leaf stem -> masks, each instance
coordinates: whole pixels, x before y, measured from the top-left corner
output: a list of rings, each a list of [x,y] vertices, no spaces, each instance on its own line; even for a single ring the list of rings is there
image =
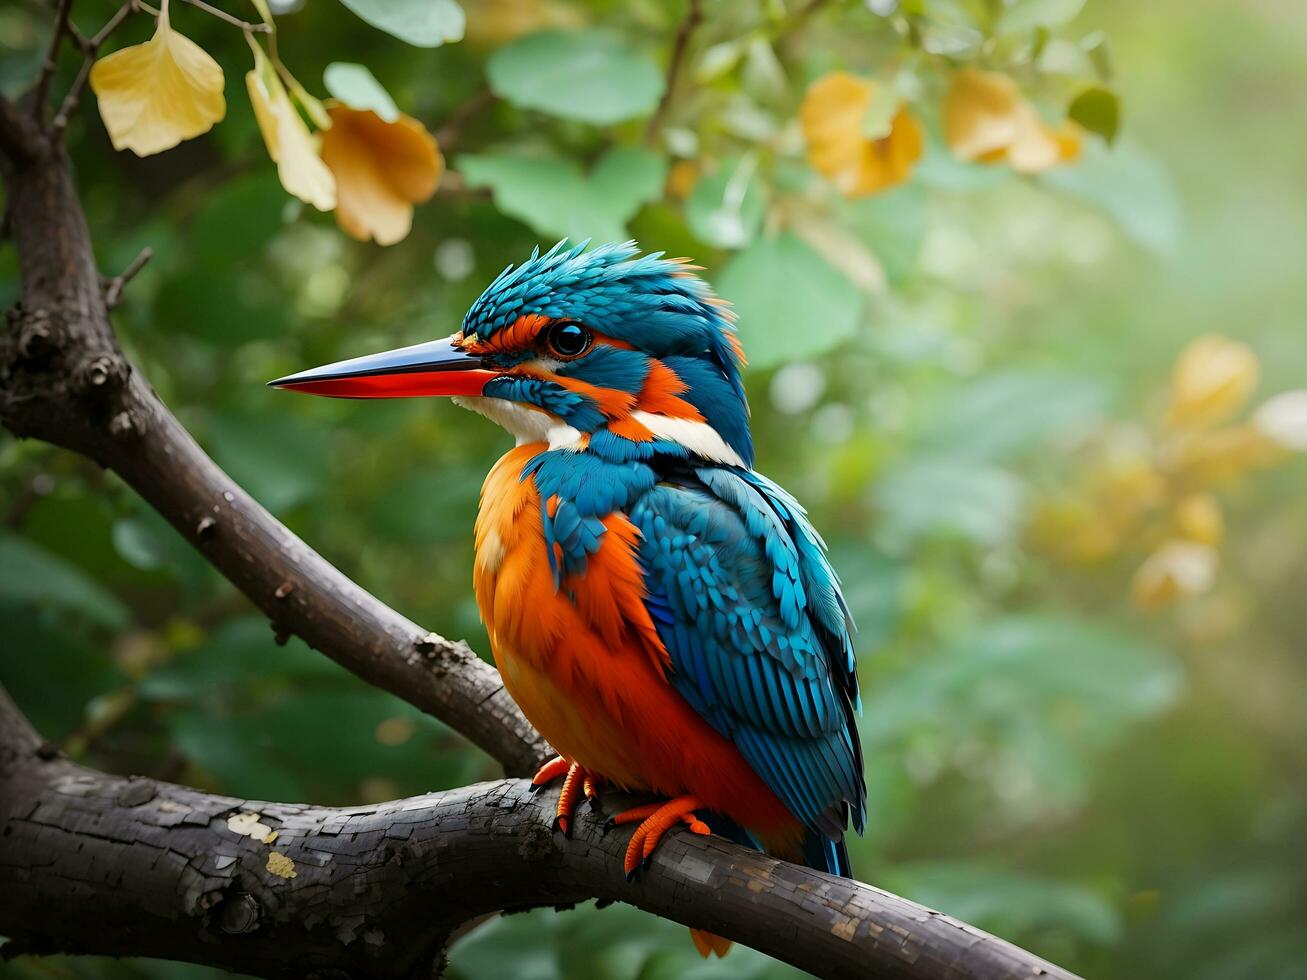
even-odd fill
[[[703,19],[702,0],[689,0],[687,12],[676,33],[671,58],[668,66],[664,91],[653,115],[650,119],[645,134],[645,143],[652,146],[656,141],[674,97],[675,90],[683,65],[690,38]]]
[[[261,33],[272,34],[272,28],[266,23],[254,23],[242,20],[202,0],[183,0],[188,3],[219,19],[248,33]]]

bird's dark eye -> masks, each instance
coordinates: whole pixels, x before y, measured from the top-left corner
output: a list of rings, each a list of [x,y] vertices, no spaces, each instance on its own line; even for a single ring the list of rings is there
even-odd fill
[[[574,358],[585,352],[592,343],[592,337],[588,330],[578,324],[570,322],[562,322],[551,327],[547,339],[548,345],[552,352],[561,357],[568,358]]]

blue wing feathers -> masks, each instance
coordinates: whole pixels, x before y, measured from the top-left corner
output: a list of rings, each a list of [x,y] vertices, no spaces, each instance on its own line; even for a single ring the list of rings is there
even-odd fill
[[[854,714],[858,696],[851,638],[852,622],[821,540],[792,496],[760,475],[732,467],[690,467],[672,460],[679,472],[668,476],[665,464],[619,454],[548,451],[537,455],[523,470],[540,491],[543,531],[556,586],[564,576],[581,572],[602,543],[608,513],[626,511],[642,535],[638,556],[645,579],[647,610],[671,658],[670,682],[702,718],[735,743],[751,766],[810,831],[803,853],[811,865],[842,874],[848,870],[841,835],[848,821],[860,833],[865,824],[865,785]]]
[[[850,635],[852,624],[821,541],[792,497],[763,477],[734,468],[701,467],[678,480],[667,479],[638,496],[628,511],[642,534],[641,555],[650,613],[671,658],[670,681],[700,715],[737,745],[744,757],[810,832],[803,854],[812,866],[847,875],[842,833],[849,819],[860,833],[865,823],[865,785],[853,712],[857,694]]]

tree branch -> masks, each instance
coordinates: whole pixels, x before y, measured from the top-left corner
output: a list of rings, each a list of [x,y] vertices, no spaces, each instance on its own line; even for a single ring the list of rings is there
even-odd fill
[[[39,740],[0,690],[0,933],[11,937],[4,954],[67,952],[167,957],[268,977],[429,977],[451,936],[467,923],[500,910],[576,903],[590,899],[627,902],[649,912],[725,935],[825,978],[1009,978],[1043,976],[1071,980],[1070,974],[978,929],[875,888],[772,859],[715,837],[675,832],[658,848],[651,867],[629,884],[621,871],[626,833],[603,833],[603,813],[580,818],[571,840],[549,830],[555,796],[531,793],[525,781],[498,781],[374,806],[335,808],[244,801],[150,780],[107,776],[42,752]]]
[[[45,143],[42,133],[34,121],[19,110],[18,106],[4,96],[0,96],[0,156],[7,160],[12,167],[19,168],[28,165],[43,152]]]
[[[22,280],[23,304],[10,313],[11,326],[0,338],[0,421],[17,435],[40,438],[83,454],[117,473],[178,529],[220,571],[269,617],[280,639],[294,634],[358,675],[440,719],[499,760],[510,774],[526,774],[551,753],[504,690],[498,673],[463,644],[422,629],[366,592],[305,544],[238,486],[202,451],[124,355],[112,331],[85,221],[61,146],[52,141],[41,160],[22,167],[2,166]]]
[[[46,102],[49,94],[49,90],[58,67],[58,60],[63,37],[70,27],[69,16],[73,0],[58,0],[50,44],[34,89],[32,105],[34,119],[39,123],[43,121]]]
[[[645,132],[645,143],[652,145],[656,140],[672,102],[691,36],[703,19],[702,0],[688,0],[687,12],[677,31],[667,71],[664,91],[653,115],[650,119]]]
[[[127,0],[110,18],[98,32],[89,38],[85,36],[69,21],[67,28],[83,53],[83,61],[51,124],[51,130],[55,139],[60,139],[72,113],[76,108],[94,62],[100,48],[135,8],[135,0]]]

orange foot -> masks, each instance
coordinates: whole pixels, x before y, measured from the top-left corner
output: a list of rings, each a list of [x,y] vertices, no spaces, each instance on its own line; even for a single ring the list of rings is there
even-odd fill
[[[571,823],[577,804],[579,795],[583,794],[593,805],[601,778],[575,763],[570,763],[560,756],[542,766],[532,779],[531,791],[536,793],[561,776],[564,781],[557,805],[553,828],[562,830],[565,836],[570,836]]]
[[[705,806],[697,797],[685,795],[663,803],[655,803],[633,808],[616,815],[608,820],[608,827],[640,822],[628,845],[624,860],[624,871],[628,880],[632,880],[641,867],[648,864],[655,849],[667,832],[679,822],[685,823],[693,833],[705,835],[710,833],[709,827],[695,816],[695,811]]]

